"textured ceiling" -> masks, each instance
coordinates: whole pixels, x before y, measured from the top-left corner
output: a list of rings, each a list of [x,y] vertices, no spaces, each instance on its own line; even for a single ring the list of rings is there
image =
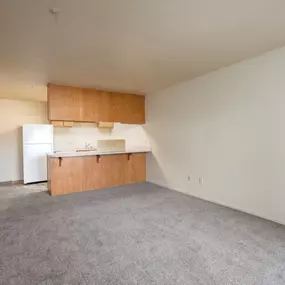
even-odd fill
[[[19,97],[45,100],[45,84],[49,82],[129,92],[144,93],[152,92],[262,53],[285,44],[285,0],[129,0],[0,0],[0,97]],[[52,15],[49,11],[50,7],[57,9],[58,13]]]

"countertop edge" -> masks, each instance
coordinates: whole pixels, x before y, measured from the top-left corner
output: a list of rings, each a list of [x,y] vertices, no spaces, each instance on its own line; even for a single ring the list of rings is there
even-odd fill
[[[67,157],[78,157],[91,156],[110,155],[122,154],[139,153],[150,153],[151,151],[151,149],[135,149],[133,150],[120,151],[104,152],[97,151],[83,152],[67,152],[48,154],[47,155],[48,158],[57,158],[62,157],[60,158]]]

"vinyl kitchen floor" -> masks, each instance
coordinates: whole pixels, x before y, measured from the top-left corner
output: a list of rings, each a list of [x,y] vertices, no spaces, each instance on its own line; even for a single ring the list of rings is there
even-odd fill
[[[33,193],[43,192],[47,192],[47,183],[34,183],[36,184],[21,185],[21,184],[2,186],[0,186],[0,210],[3,210],[8,208],[11,204],[15,198],[19,198],[19,199]]]

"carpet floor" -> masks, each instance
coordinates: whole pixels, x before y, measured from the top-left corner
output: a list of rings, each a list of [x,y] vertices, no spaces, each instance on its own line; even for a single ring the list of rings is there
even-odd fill
[[[45,192],[36,192],[21,196],[12,196],[8,208],[0,207],[0,262],[0,284],[30,285],[62,285],[147,284],[232,285],[285,285],[285,227],[265,220],[201,200],[148,183],[138,184],[55,197],[51,197]]]

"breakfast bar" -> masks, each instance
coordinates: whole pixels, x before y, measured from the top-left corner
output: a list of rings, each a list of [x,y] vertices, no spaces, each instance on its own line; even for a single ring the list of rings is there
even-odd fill
[[[128,184],[142,182],[146,181],[146,154],[151,150],[147,148],[141,148],[137,149],[132,149],[124,151],[102,152],[98,151],[80,152],[63,152],[48,154],[48,187],[49,193],[53,196],[85,191],[92,190],[96,190],[108,187],[118,186]]]

